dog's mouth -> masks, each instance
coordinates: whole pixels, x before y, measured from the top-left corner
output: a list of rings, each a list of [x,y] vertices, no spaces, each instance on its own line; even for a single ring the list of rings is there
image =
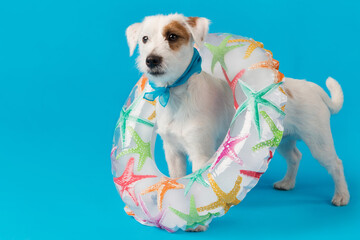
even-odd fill
[[[161,75],[165,74],[165,71],[164,71],[160,69],[150,69],[149,71],[148,69],[148,74],[152,75],[153,76],[161,76]]]

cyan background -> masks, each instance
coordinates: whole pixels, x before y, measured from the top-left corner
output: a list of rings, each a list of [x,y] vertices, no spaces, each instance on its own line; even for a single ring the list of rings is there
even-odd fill
[[[278,1],[185,1],[55,0],[38,0],[28,1],[0,1],[0,239],[153,239],[214,239],[219,237],[233,239],[359,239],[360,214],[359,199],[359,116],[358,92],[360,86],[359,70],[360,1]],[[203,16],[212,20],[211,32],[229,32],[250,37],[263,42],[281,64],[280,69],[286,76],[307,79],[325,87],[325,80],[329,75],[341,82],[345,96],[344,106],[338,115],[332,117],[332,129],[338,154],[343,161],[351,195],[349,206],[338,208],[330,204],[333,192],[333,183],[329,175],[311,156],[304,144],[299,144],[303,156],[295,190],[288,192],[272,190],[272,184],[283,177],[285,170],[285,161],[277,155],[273,160],[268,171],[240,205],[234,208],[224,217],[214,220],[207,232],[196,234],[180,232],[173,234],[150,227],[142,226],[123,212],[123,204],[112,182],[109,157],[113,132],[122,104],[140,75],[134,65],[135,57],[129,58],[125,35],[126,27],[147,15],[177,12],[190,16]],[[164,162],[159,163],[160,169],[166,169]],[[161,156],[160,147],[156,155]]]

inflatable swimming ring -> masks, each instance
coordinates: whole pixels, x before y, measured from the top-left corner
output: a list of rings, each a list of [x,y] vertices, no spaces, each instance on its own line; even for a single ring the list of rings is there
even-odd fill
[[[181,178],[173,179],[162,174],[158,169],[154,160],[154,148],[156,136],[156,118],[155,103],[144,99],[144,93],[152,90],[145,75],[138,81],[122,109],[115,130],[111,155],[113,179],[116,187],[122,199],[126,205],[125,210],[127,214],[133,216],[136,220],[145,225],[154,226],[173,232],[179,229],[183,230],[209,224],[213,218],[223,216],[231,207],[240,203],[246,195],[256,184],[261,176],[265,172],[272,157],[282,137],[283,131],[284,108],[287,99],[282,87],[284,75],[278,71],[279,62],[274,60],[271,52],[263,48],[263,44],[252,39],[229,34],[208,34],[204,46],[199,49],[202,60],[202,69],[212,75],[227,81],[233,93],[235,114],[225,139],[215,154],[213,163],[191,174]]]

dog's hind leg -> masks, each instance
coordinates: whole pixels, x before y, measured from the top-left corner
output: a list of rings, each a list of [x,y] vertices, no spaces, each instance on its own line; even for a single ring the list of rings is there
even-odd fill
[[[311,139],[306,139],[304,140],[311,152],[314,158],[318,160],[321,165],[325,167],[332,177],[334,181],[335,185],[335,191],[334,195],[332,199],[332,203],[336,206],[343,206],[348,204],[350,197],[347,185],[344,174],[343,166],[342,162],[338,157],[335,150],[332,136],[330,131],[330,127],[329,125],[327,133],[322,132],[316,135],[320,138],[315,142]]]
[[[286,159],[287,165],[287,170],[286,174],[282,180],[277,182],[274,184],[274,188],[280,190],[288,190],[293,189],[295,185],[296,177],[300,161],[302,156],[301,152],[297,149],[296,144],[296,140],[292,139],[289,137],[284,137],[277,149],[280,154]]]

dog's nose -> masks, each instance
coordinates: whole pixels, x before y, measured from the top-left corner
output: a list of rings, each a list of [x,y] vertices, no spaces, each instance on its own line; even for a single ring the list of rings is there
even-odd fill
[[[146,60],[146,64],[149,68],[153,68],[161,64],[162,60],[162,57],[154,55],[151,55],[147,57]]]

